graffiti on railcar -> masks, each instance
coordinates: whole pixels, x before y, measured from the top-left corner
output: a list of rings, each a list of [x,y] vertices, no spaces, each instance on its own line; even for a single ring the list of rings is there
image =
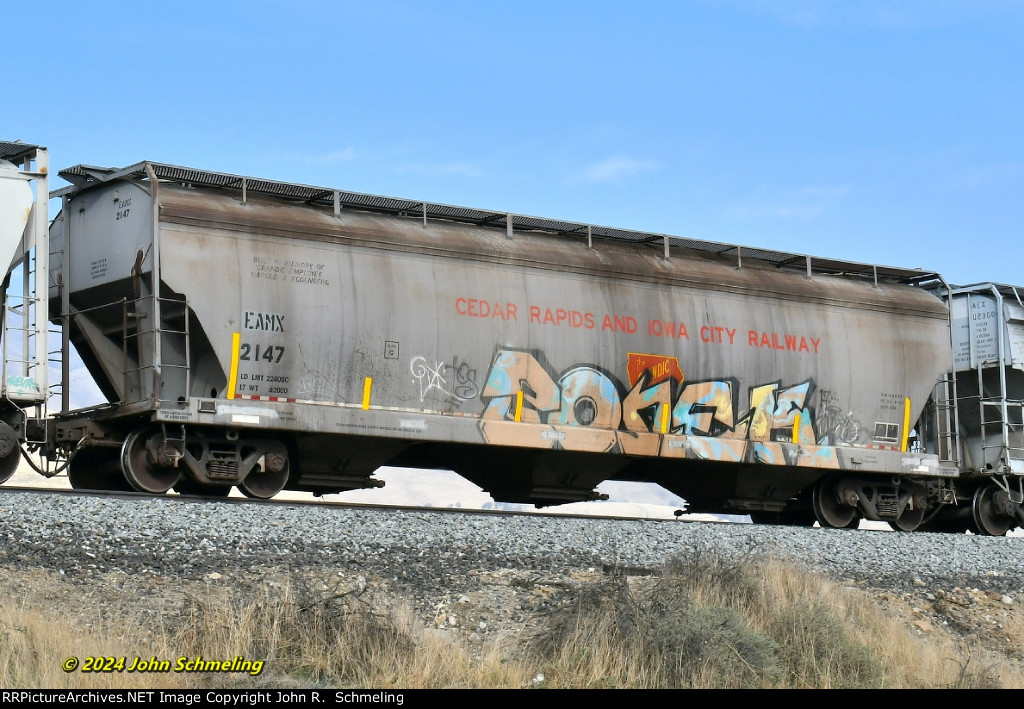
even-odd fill
[[[839,398],[835,393],[828,390],[820,390],[820,404],[818,408],[818,420],[816,428],[819,440],[826,441],[832,444],[852,444],[858,442],[862,436],[862,428],[860,423],[851,412],[844,413]]]
[[[518,421],[547,425],[540,437],[552,448],[646,454],[714,460],[749,460],[774,464],[807,465],[809,461],[794,456],[814,456],[816,465],[831,465],[835,455],[831,449],[809,452],[798,449],[820,447],[824,442],[815,435],[814,412],[810,404],[815,385],[811,379],[785,386],[780,380],[750,387],[744,409],[739,407],[740,387],[737,379],[686,381],[677,357],[630,353],[626,369],[628,389],[610,372],[588,365],[573,365],[560,374],[542,362],[543,356],[533,351],[505,349],[497,351],[480,394],[485,403],[479,430],[489,443],[537,445],[537,430],[514,426]]]
[[[311,373],[300,376],[297,381],[296,386],[296,394],[305,399],[320,399],[327,398],[333,389],[332,380],[318,373]]]
[[[419,355],[410,359],[410,370],[418,387],[420,401],[422,402],[430,396],[461,407],[463,402],[476,398],[480,392],[477,382],[477,370],[468,363],[453,355],[451,362],[434,360]]]

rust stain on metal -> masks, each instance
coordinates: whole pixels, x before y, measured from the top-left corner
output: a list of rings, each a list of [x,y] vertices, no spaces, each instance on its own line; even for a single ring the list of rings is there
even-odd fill
[[[583,240],[517,231],[515,240],[506,238],[504,230],[436,220],[426,229],[418,221],[348,210],[338,217],[328,210],[305,204],[293,206],[250,198],[244,206],[231,196],[168,188],[161,192],[161,221],[200,229],[210,228],[298,239],[307,242],[341,242],[378,249],[433,255],[595,276],[616,283],[635,281],[667,286],[725,292],[740,296],[794,301],[942,319],[948,318],[945,303],[918,288],[883,283],[879,285],[825,274],[807,278],[797,272],[762,265],[754,259],[745,259],[742,269],[730,258],[675,247],[669,260],[639,244],[595,240],[595,248],[589,248]]]

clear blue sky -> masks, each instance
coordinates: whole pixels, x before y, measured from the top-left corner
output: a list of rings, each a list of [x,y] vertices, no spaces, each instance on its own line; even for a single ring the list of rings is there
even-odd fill
[[[987,280],[1024,285],[1020,254],[1024,207],[1024,2],[1018,0],[681,0],[677,2],[452,2],[263,0],[151,3],[49,1],[6,3],[0,138],[49,146],[54,169],[82,163],[119,167],[145,159],[226,172],[721,241],[873,263],[938,270],[955,284]]]

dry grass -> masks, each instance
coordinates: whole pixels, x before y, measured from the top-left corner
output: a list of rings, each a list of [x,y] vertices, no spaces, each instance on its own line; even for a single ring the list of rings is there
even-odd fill
[[[602,591],[581,600],[576,612],[535,643],[555,669],[548,673],[553,686],[683,687],[695,688],[1019,688],[1024,678],[1019,664],[981,645],[940,633],[918,634],[909,621],[884,613],[869,593],[832,583],[772,561],[727,563],[713,554],[698,552],[669,564],[662,576],[644,583],[642,579],[610,581]],[[1023,639],[1019,622],[1004,626],[1009,646]]]
[[[325,590],[295,578],[244,594],[214,587],[184,596],[185,602],[144,622],[124,612],[114,618],[98,611],[56,616],[31,607],[28,600],[0,605],[0,688],[216,688],[327,687],[399,689],[432,688],[736,688],[1021,688],[1024,678],[1018,664],[974,641],[942,632],[916,633],[907,609],[881,608],[876,597],[769,560],[729,562],[699,549],[675,560],[657,577],[608,576],[582,587],[573,601],[514,639],[472,647],[420,623],[408,605],[391,597],[371,601],[342,587]],[[237,656],[264,662],[261,673],[65,673],[60,665],[67,656],[87,657],[101,653],[106,656],[229,659]],[[1006,646],[1022,647],[1024,625],[1009,615],[998,624]]]
[[[140,652],[138,638],[144,635],[140,628],[123,618],[114,623],[105,623],[98,617],[90,628],[77,622],[47,614],[22,601],[5,603],[0,609],[0,688],[94,689],[149,689],[181,687],[177,675],[145,674],[130,672],[109,673],[99,672],[64,672],[62,665],[68,657],[83,658],[99,654],[116,657],[134,657],[141,654],[147,659],[152,656]]]

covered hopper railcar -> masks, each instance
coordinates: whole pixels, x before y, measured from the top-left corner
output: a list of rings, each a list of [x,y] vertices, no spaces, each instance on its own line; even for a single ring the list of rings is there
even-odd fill
[[[119,169],[78,166],[63,171],[62,210],[50,227],[50,313],[111,403],[86,410],[64,410],[45,423],[46,455],[67,459],[73,486],[224,495],[234,486],[253,497],[270,497],[284,489],[326,493],[378,486],[373,474],[381,465],[451,469],[501,500],[546,505],[600,498],[595,489],[604,480],[653,481],[687,500],[688,511],[749,514],[756,521],[853,527],[862,518],[887,521],[898,529],[969,527],[996,535],[1019,523],[1019,480],[1003,446],[993,465],[963,466],[949,306],[962,296],[932,272],[860,264],[500,213],[365,195],[146,162]],[[1000,443],[990,422],[975,458]],[[964,420],[981,433],[987,422]],[[1012,435],[1013,416],[1002,417]]]

